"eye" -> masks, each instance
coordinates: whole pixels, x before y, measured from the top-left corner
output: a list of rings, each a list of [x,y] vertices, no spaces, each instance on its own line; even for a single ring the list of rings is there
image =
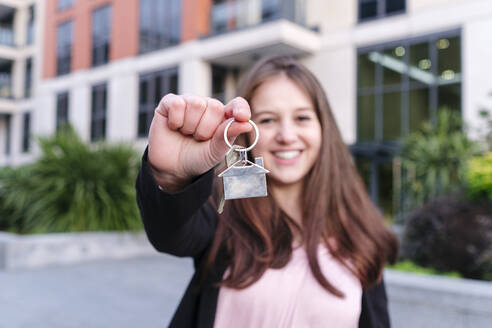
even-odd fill
[[[302,121],[306,121],[311,120],[311,117],[303,115],[302,116],[298,116],[297,119],[297,120]]]
[[[259,120],[259,124],[266,124],[271,123],[273,122],[273,118],[263,118]]]

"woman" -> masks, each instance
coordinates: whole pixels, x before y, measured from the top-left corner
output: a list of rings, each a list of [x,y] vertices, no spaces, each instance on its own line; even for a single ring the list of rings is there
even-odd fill
[[[157,250],[179,256],[193,256],[196,272],[169,326],[178,327],[389,327],[389,319],[382,272],[385,263],[397,259],[397,239],[384,225],[381,215],[369,198],[341,136],[325,95],[317,79],[305,67],[288,57],[261,59],[245,77],[238,91],[239,97],[225,105],[214,99],[191,96],[165,95],[156,110],[149,134],[149,143],[137,181],[137,199],[148,238]],[[262,156],[267,170],[268,197],[227,200],[223,214],[217,214],[216,206],[219,189],[214,168],[221,162],[229,149],[223,138],[225,126],[231,117],[235,119],[227,133],[231,142],[242,133],[251,132],[250,117],[258,124],[260,135],[259,141],[252,151],[253,157]],[[238,138],[247,143],[251,136]]]

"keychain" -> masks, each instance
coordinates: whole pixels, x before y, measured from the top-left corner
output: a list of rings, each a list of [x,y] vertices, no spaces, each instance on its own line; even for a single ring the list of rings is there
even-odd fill
[[[224,133],[224,139],[227,145],[231,148],[228,152],[235,151],[239,153],[239,159],[229,166],[228,162],[228,168],[218,175],[218,177],[222,177],[224,189],[224,200],[232,199],[256,197],[267,196],[266,179],[265,174],[270,172],[263,167],[263,161],[262,157],[255,158],[255,164],[247,159],[247,152],[251,150],[257,143],[259,138],[259,132],[255,123],[251,120],[248,122],[254,127],[256,136],[252,145],[247,148],[240,146],[232,146],[227,139],[227,132],[234,119],[232,119],[226,126]],[[221,207],[223,207],[223,201]]]

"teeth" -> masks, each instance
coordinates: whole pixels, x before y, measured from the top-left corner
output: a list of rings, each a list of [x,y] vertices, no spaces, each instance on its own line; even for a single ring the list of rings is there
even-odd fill
[[[300,152],[301,151],[286,151],[282,152],[274,152],[274,155],[280,158],[285,159],[291,159],[296,157],[299,156]]]

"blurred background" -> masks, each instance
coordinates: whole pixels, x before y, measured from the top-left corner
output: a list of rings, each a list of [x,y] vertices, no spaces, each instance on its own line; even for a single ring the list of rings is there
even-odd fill
[[[395,327],[492,327],[492,29],[492,0],[35,0],[0,0],[0,327],[134,326],[143,324],[158,327],[167,324],[192,272],[191,262],[155,253],[145,239],[135,201],[134,181],[155,107],[165,93],[190,93],[217,98],[226,103],[234,97],[239,79],[262,56],[293,55],[313,72],[324,87],[340,129],[370,195],[401,240],[401,260],[386,271],[392,321]]]

